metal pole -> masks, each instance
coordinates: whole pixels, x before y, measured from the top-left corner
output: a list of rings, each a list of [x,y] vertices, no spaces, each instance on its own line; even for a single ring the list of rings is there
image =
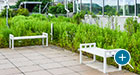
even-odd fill
[[[123,0],[123,16],[125,16],[125,0]]]
[[[41,3],[39,6],[39,13],[41,13]]]
[[[134,0],[135,4],[134,11],[135,12],[134,15],[137,16],[137,0]]]
[[[82,10],[82,0],[80,0],[80,10]]]
[[[8,6],[7,4],[7,9],[6,20],[6,24],[9,28],[8,21]]]
[[[53,39],[53,23],[51,23],[51,42]]]
[[[7,10],[6,8],[6,24],[9,29],[8,20],[8,11],[9,5],[8,4],[8,0],[5,1],[6,6]]]
[[[117,12],[119,12],[119,0],[117,0]]]
[[[68,0],[66,0],[66,9],[68,9]],[[69,13],[67,10],[67,17],[69,16],[68,12]]]
[[[92,12],[92,0],[90,0],[90,12]]]
[[[73,0],[73,13],[75,13],[75,0]]]
[[[77,12],[79,12],[79,8],[78,10],[79,7],[78,4],[78,0],[76,0],[77,4]]]
[[[104,0],[103,0],[103,5],[102,10],[102,14],[104,17],[104,4],[105,4]]]
[[[26,10],[26,3],[24,3],[24,7]]]

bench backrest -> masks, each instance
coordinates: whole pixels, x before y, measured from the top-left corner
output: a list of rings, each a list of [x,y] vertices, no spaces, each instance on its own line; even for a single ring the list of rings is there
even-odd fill
[[[15,37],[11,34],[9,34],[9,38],[11,39]]]
[[[48,34],[43,32],[42,35],[44,36],[48,36]]]
[[[95,48],[96,47],[96,43],[88,43],[84,44],[80,44],[80,50],[82,50],[85,49],[83,50],[90,48]]]

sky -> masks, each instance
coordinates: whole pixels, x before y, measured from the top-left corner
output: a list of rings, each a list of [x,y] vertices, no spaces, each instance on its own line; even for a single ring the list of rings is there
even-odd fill
[[[117,0],[105,0],[105,5],[109,5],[114,6],[115,5],[116,7],[117,3]],[[103,0],[92,0],[92,2],[98,4],[98,5],[103,6]],[[125,4],[128,5],[134,5],[134,0],[125,0]],[[90,0],[82,0],[83,3],[90,3]],[[122,5],[123,5],[123,0],[119,0],[119,4]],[[140,0],[137,0],[137,3],[140,3]],[[57,1],[65,1],[63,0],[54,0]],[[79,1],[80,3],[80,0]]]
[[[117,5],[117,0],[105,0],[105,5],[113,5],[111,6],[116,5]],[[125,0],[125,4],[130,5],[134,5],[134,0]],[[103,0],[92,0],[93,3],[96,3],[100,5],[101,7],[102,5]],[[90,0],[82,0],[83,3],[90,3]],[[123,0],[119,0],[119,4],[122,5],[123,5]],[[137,0],[138,3],[140,3],[140,0]]]

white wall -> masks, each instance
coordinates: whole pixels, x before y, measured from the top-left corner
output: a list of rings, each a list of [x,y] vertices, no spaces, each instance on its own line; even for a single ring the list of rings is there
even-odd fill
[[[100,26],[103,26],[103,27],[107,26],[110,23],[110,25],[112,25],[112,23],[114,23],[114,26],[116,22],[118,24],[118,26],[120,26],[120,30],[122,30],[123,31],[124,30],[124,24],[125,24],[125,22],[128,17],[132,17],[132,16],[116,16],[114,17],[114,21],[112,22],[111,19],[110,19],[106,16],[103,17],[103,16],[98,16],[100,18],[98,19],[98,23]],[[85,20],[82,21],[90,24],[96,24],[97,21],[96,21],[96,19],[94,19],[90,15],[85,15]],[[140,24],[140,18],[137,17],[138,19],[137,19]],[[113,27],[111,26],[111,28]],[[115,26],[114,27],[115,27]]]
[[[0,4],[0,12],[4,9],[4,5],[1,1]]]

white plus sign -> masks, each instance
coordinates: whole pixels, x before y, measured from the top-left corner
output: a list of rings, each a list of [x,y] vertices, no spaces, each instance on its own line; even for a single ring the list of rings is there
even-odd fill
[[[124,58],[127,58],[123,56],[123,53],[121,57],[118,57],[122,59],[122,62]]]

